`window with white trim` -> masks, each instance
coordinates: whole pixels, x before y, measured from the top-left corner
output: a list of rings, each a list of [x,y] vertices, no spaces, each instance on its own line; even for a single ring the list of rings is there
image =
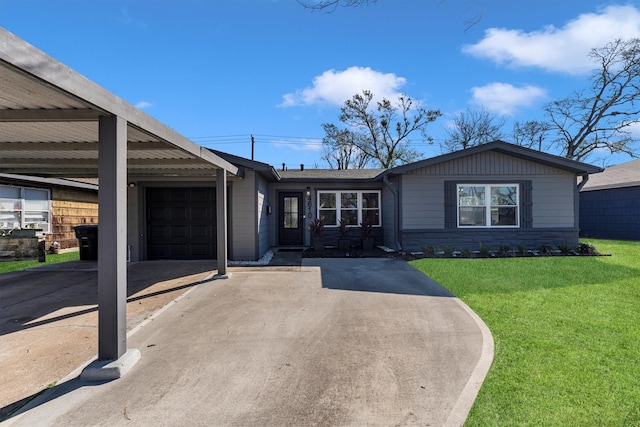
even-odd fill
[[[458,227],[519,227],[519,184],[457,184],[457,221]]]
[[[43,189],[23,187],[4,185],[0,185],[0,229],[5,230],[9,230],[17,228],[26,228],[41,229],[46,233],[50,233],[50,193],[48,189]]]
[[[322,220],[325,226],[338,226],[341,219],[345,221],[348,226],[357,226],[362,222],[364,218],[368,218],[374,226],[381,226],[381,192],[376,190],[368,190],[358,191],[354,190],[352,191],[318,191],[317,198],[317,217]]]

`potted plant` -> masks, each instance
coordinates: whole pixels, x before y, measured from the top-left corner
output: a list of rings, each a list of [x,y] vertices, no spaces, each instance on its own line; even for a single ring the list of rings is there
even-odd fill
[[[347,222],[341,219],[339,229],[340,233],[340,237],[338,242],[339,244],[339,250],[342,251],[348,251],[350,248],[350,241],[348,237],[348,235]]]
[[[373,250],[373,240],[370,236],[372,229],[372,223],[366,216],[360,224],[360,227],[362,235],[362,247],[364,251],[368,251]]]
[[[324,229],[324,225],[322,220],[316,217],[309,226],[312,236],[312,240],[313,246],[315,251],[320,251],[324,250],[324,241],[322,236]]]

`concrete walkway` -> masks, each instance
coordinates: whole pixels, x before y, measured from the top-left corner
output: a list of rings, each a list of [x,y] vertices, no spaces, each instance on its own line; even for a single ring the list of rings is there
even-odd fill
[[[350,425],[462,425],[492,360],[493,346],[490,334],[482,322],[456,298],[402,261],[391,259],[303,259],[303,267],[232,268],[230,279],[204,282],[190,288],[172,304],[131,331],[129,347],[139,349],[143,357],[123,379],[101,384],[81,382],[77,377],[81,368],[69,375],[68,379],[41,395],[4,424],[17,426],[156,425],[261,426]]]

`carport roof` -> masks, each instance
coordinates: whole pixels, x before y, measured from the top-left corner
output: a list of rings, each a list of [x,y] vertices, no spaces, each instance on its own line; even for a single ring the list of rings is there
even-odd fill
[[[216,169],[224,169],[235,176],[243,174],[239,168],[203,147],[198,145],[156,120],[4,29],[0,28],[0,172],[48,177],[98,177],[98,117],[116,115],[127,121],[127,166],[129,178],[152,176],[214,176]]]

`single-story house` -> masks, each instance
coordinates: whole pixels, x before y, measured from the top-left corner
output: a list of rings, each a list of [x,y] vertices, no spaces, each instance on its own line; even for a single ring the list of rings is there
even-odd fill
[[[580,191],[580,228],[582,237],[629,240],[640,240],[640,159],[606,168],[602,173],[593,176]]]
[[[41,229],[46,241],[46,250],[56,241],[59,249],[78,248],[78,243],[74,229],[77,225],[98,224],[98,188],[97,181],[92,182],[88,180],[86,182],[67,179],[45,178],[22,175],[0,173],[0,233],[7,233],[16,228],[28,228]]]
[[[216,151],[217,155],[242,169],[244,177],[230,177],[228,181],[228,251],[230,260],[257,260],[272,247],[304,247],[312,245],[309,227],[314,218],[321,218],[325,226],[324,236],[326,245],[337,246],[340,220],[347,222],[352,246],[359,246],[359,224],[367,217],[373,224],[373,237],[376,244],[397,250],[418,251],[426,246],[477,249],[481,244],[488,247],[524,245],[533,249],[540,245],[577,244],[579,236],[578,201],[579,190],[590,174],[601,172],[600,168],[499,141],[389,169],[336,170],[322,169],[277,169],[267,164]],[[178,181],[165,178],[137,181],[129,187],[129,231],[132,259],[187,258],[206,258],[215,256],[215,177],[207,179]]]

